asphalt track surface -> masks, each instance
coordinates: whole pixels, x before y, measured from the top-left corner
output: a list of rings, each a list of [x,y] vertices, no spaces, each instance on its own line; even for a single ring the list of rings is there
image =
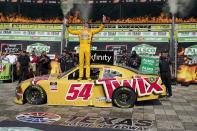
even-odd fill
[[[188,87],[184,87],[179,85],[173,86],[173,97],[166,99],[162,99],[154,101],[144,102],[136,104],[135,108],[126,109],[122,109],[114,107],[110,108],[83,107],[60,106],[56,106],[40,105],[33,106],[29,104],[20,105],[16,105],[13,101],[15,86],[16,83],[0,83],[0,131],[8,131],[8,127],[29,127],[35,130],[16,130],[19,131],[75,131],[124,131],[120,128],[115,129],[114,126],[119,126],[120,123],[129,127],[136,127],[128,130],[142,131],[144,129],[138,130],[143,126],[139,126],[139,123],[135,124],[136,120],[142,121],[143,120],[153,122],[147,126],[147,131],[197,131],[197,85],[192,85]],[[31,123],[23,122],[16,120],[16,116],[28,112],[47,112],[56,114],[62,117],[61,119],[55,122],[43,124],[35,124]],[[75,125],[75,123],[72,126],[68,125],[70,121],[69,120],[74,116],[81,116],[83,119],[76,122],[84,122],[86,118],[92,119],[92,120],[97,118],[99,119],[91,122],[96,124],[89,128],[87,127]],[[111,118],[115,119],[112,124],[112,128],[97,128],[97,122],[100,123],[99,120],[103,121],[103,118]],[[128,126],[130,119],[135,120],[131,122],[136,126]],[[11,131],[16,131],[15,129]]]

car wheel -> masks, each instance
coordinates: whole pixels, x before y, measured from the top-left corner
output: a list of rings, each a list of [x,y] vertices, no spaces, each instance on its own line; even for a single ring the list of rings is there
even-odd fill
[[[28,103],[33,105],[37,105],[46,103],[47,97],[45,92],[41,87],[37,86],[31,86],[26,90],[25,95],[25,97]]]
[[[126,87],[118,87],[120,88],[116,88],[113,93],[112,97],[112,101],[115,106],[122,108],[128,108],[133,107],[136,101],[137,97],[136,93],[130,88]]]

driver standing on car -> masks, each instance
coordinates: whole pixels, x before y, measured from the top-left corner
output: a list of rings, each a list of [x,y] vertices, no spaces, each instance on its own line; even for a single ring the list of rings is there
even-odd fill
[[[75,30],[71,29],[68,23],[68,21],[66,18],[65,20],[68,32],[75,35],[79,35],[80,42],[79,57],[79,79],[77,80],[81,80],[83,77],[84,63],[86,60],[86,79],[91,80],[90,75],[90,66],[91,50],[91,43],[93,35],[101,31],[104,27],[104,25],[102,24],[98,27],[100,28],[94,29],[90,29],[88,22],[86,22],[85,21],[84,26],[82,30]],[[106,16],[103,15],[103,24],[106,20]],[[84,61],[84,57],[85,55],[85,59]]]

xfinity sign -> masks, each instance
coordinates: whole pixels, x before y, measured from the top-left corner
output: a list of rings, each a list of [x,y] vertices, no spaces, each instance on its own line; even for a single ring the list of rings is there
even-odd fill
[[[112,51],[91,51],[91,63],[106,64],[108,64],[113,65],[114,59],[114,52]]]

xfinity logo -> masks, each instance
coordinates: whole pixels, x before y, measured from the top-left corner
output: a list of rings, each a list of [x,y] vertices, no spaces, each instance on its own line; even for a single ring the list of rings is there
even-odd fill
[[[93,63],[96,59],[97,60],[101,61],[99,60],[103,61],[110,62],[110,61],[112,57],[110,56],[105,55],[107,54],[102,55],[98,55],[96,52],[95,54],[91,56],[91,58],[93,61]]]
[[[91,63],[107,64],[113,64],[113,61],[114,55],[113,51],[91,51]]]

